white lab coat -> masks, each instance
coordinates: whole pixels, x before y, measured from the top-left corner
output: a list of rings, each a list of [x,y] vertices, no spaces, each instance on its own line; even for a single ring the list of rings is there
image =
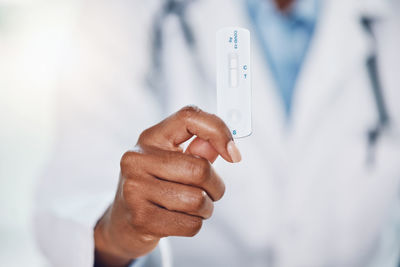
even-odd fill
[[[342,266],[397,266],[400,248],[399,223],[400,139],[400,91],[399,58],[400,33],[397,3],[378,1],[327,0],[310,49],[295,90],[292,119],[290,125],[285,122],[283,106],[262,56],[259,45],[253,37],[252,64],[254,134],[237,142],[243,157],[243,163],[232,165],[219,160],[215,166],[227,185],[226,195],[216,206],[213,217],[205,223],[200,233],[195,238],[170,238],[174,266]],[[145,82],[150,66],[150,36],[152,19],[161,1],[112,1],[84,2],[81,7],[80,19],[65,52],[69,58],[58,98],[57,135],[53,157],[39,185],[35,225],[38,240],[45,254],[54,266],[90,267],[93,263],[93,227],[113,198],[118,178],[120,158],[123,152],[134,146],[138,135],[142,130],[187,104],[196,104],[208,111],[215,112],[214,86],[200,81],[175,19],[171,18],[166,24],[167,40],[165,58],[169,90],[165,113]],[[239,1],[219,0],[204,0],[193,3],[188,12],[198,42],[199,54],[212,81],[215,68],[215,33],[220,27],[235,25],[251,28]],[[380,19],[375,29],[378,42],[379,66],[387,106],[391,116],[391,126],[378,141],[374,165],[367,165],[367,131],[377,122],[377,113],[365,62],[372,49],[372,40],[360,25],[360,15],[365,13]]]

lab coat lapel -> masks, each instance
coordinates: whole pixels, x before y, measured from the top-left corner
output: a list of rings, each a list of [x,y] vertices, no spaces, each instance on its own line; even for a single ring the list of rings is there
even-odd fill
[[[369,41],[366,37],[360,22],[360,18],[357,9],[353,3],[357,1],[330,0],[332,1],[325,1],[320,19],[309,54],[304,64],[302,72],[299,79],[294,101],[293,114],[293,129],[297,138],[293,139],[298,145],[317,128],[319,121],[324,119],[323,116],[331,108],[331,104],[334,100],[345,88],[346,81],[366,59],[370,52]]]

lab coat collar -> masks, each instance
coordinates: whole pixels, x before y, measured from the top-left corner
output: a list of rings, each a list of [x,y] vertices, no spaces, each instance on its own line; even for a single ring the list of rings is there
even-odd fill
[[[324,114],[329,114],[329,110],[342,91],[342,84],[349,79],[365,64],[365,60],[370,53],[370,38],[366,35],[361,23],[361,16],[359,7],[357,1],[339,0],[326,0],[322,8],[321,12],[320,20],[317,24],[313,42],[311,43],[310,52],[305,61],[301,71],[295,92],[293,107],[293,115],[291,127],[296,135],[304,140],[311,135],[311,131],[316,129],[324,120]],[[294,142],[301,143],[297,138]]]

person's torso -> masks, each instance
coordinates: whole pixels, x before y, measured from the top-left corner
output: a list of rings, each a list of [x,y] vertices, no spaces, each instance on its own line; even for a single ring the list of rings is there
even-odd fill
[[[392,130],[380,138],[373,167],[367,165],[368,146],[367,133],[376,121],[375,103],[365,65],[365,61],[370,52],[370,40],[363,30],[354,8],[343,1],[327,1],[297,84],[290,126],[286,123],[284,110],[261,53],[260,47],[254,38],[252,55],[253,113],[253,135],[237,142],[243,157],[243,163],[231,165],[218,160],[215,167],[227,184],[226,196],[216,205],[213,218],[205,222],[200,234],[193,238],[171,238],[176,266],[366,266],[364,260],[370,258],[393,206],[397,200],[399,169],[399,136]],[[215,112],[215,32],[221,27],[236,25],[252,28],[243,11],[244,7],[227,0],[219,1],[204,0],[195,2],[188,10],[188,17],[197,41],[197,56],[204,67],[208,82],[204,83],[193,66],[195,58],[187,47],[177,20],[172,16],[164,25],[167,38],[164,47],[165,88],[168,88],[168,99],[164,99],[165,108],[160,108],[160,102],[147,86],[146,77],[151,69],[152,23],[160,1],[147,1],[143,5],[116,1],[109,10],[107,3],[99,4],[92,14],[119,13],[116,17],[111,16],[103,28],[91,33],[99,50],[94,55],[104,53],[102,64],[111,63],[93,75],[104,88],[114,94],[120,94],[116,99],[139,98],[134,101],[147,103],[139,108],[129,107],[127,118],[133,122],[138,115],[142,120],[147,109],[159,110],[156,115],[148,118],[149,125],[188,104],[196,104],[207,111]],[[386,99],[394,121],[395,131],[400,111],[394,99],[400,99],[398,88],[400,82],[393,70],[400,65],[391,55],[395,52],[394,26],[385,26],[381,40],[391,40],[381,50],[381,69]],[[106,80],[107,69],[121,73],[119,83]],[[134,122],[126,132],[137,132]],[[87,29],[98,29],[95,22]]]

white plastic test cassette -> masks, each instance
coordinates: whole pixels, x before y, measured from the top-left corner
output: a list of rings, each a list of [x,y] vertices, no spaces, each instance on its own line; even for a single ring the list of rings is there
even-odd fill
[[[250,32],[246,29],[236,27],[222,28],[217,33],[217,104],[218,116],[223,119],[230,129],[233,137],[238,138],[249,136],[252,132],[251,97],[251,76],[250,53]]]

